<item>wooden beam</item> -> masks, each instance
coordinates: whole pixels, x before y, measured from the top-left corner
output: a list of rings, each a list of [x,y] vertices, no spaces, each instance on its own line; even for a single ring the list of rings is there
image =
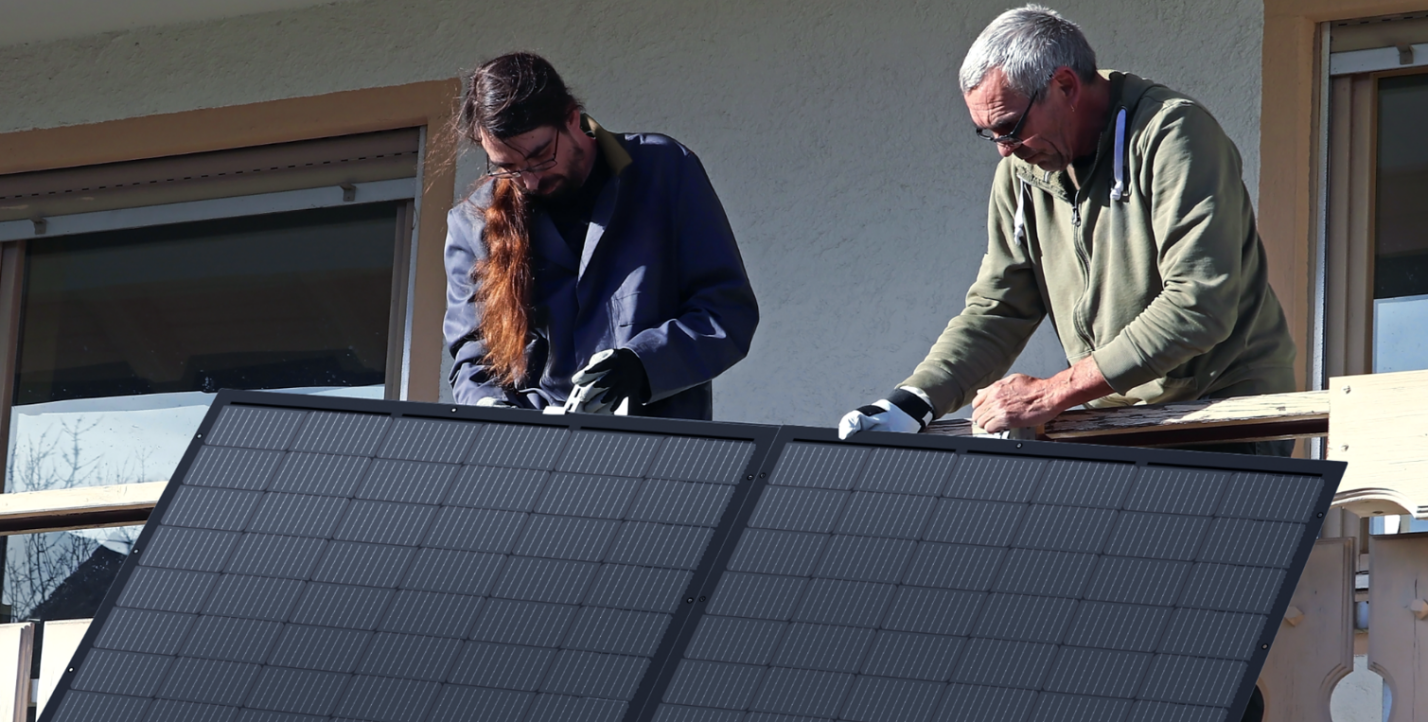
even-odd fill
[[[1042,437],[1047,440],[1147,447],[1324,436],[1330,432],[1331,400],[1335,422],[1330,457],[1356,460],[1335,502],[1361,512],[1428,514],[1428,485],[1417,481],[1428,472],[1419,441],[1428,437],[1428,399],[1428,371],[1334,379],[1331,390],[1068,412],[1046,424]],[[0,535],[143,523],[159,500],[166,482],[0,495]],[[925,433],[946,436],[973,436],[979,433],[968,419],[933,422]],[[1383,416],[1395,408],[1394,434],[1384,434]],[[1424,503],[1401,490],[1421,487]]]
[[[1405,372],[1331,378],[1329,388],[1332,415],[1328,443],[1328,458],[1349,462],[1335,501],[1359,516],[1410,514],[1417,518],[1428,518],[1428,371]]]
[[[0,495],[0,535],[119,526],[144,523],[156,504],[168,482],[155,482],[28,492]]]
[[[1273,440],[1327,435],[1329,423],[1329,392],[1315,391],[1117,408],[1069,411],[1048,422],[1042,436],[1049,440],[1145,447],[1203,443]],[[934,421],[925,433],[949,436],[972,436],[978,433],[969,420]]]

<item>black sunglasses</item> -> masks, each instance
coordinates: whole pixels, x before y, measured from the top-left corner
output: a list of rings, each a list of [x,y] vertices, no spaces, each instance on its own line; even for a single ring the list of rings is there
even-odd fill
[[[997,135],[991,129],[979,127],[975,129],[976,134],[981,138],[999,145],[1017,147],[1023,142],[1018,136],[1032,108],[1040,97],[1042,90],[1040,89],[1033,93],[1027,106],[1011,130],[1003,135]]]

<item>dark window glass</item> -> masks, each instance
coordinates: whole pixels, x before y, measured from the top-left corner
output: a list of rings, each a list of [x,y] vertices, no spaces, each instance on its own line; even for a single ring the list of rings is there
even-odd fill
[[[28,247],[18,371],[6,468],[6,492],[167,480],[171,476],[216,391],[223,388],[280,390],[382,398],[384,384],[399,203],[351,206],[32,240]],[[140,526],[11,536],[0,541],[5,559],[2,600],[15,618],[63,619],[91,617]]]
[[[1428,146],[1422,142],[1422,124],[1428,116],[1428,74],[1385,78],[1379,81],[1375,225],[1374,310],[1374,371],[1380,372],[1428,369],[1428,340],[1423,331],[1428,328],[1428,201]]]
[[[43,239],[30,243],[16,405],[73,399],[190,391],[374,385],[384,383],[397,206],[378,204]]]

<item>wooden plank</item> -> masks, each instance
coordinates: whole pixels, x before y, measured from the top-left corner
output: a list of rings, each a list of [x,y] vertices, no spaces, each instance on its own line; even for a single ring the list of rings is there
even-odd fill
[[[0,535],[70,529],[108,527],[142,523],[146,520],[162,494],[167,481],[17,493],[0,495]]]
[[[1330,700],[1338,681],[1353,671],[1354,613],[1354,541],[1351,537],[1317,540],[1297,585],[1286,614],[1282,619],[1269,620],[1279,626],[1258,684],[1265,697],[1265,722],[1331,722]]]
[[[1387,722],[1422,722],[1428,719],[1428,620],[1419,616],[1428,596],[1428,535],[1422,534],[1371,536],[1370,549],[1371,558],[1368,657],[1369,668],[1381,675],[1392,694],[1392,706]]]
[[[1044,439],[1135,446],[1159,446],[1227,441],[1252,441],[1321,436],[1328,432],[1329,407],[1328,392],[1316,391],[1104,409],[1068,411],[1045,424]],[[949,436],[971,436],[977,433],[970,421],[958,419],[934,422],[925,433]]]
[[[1428,518],[1428,370],[1333,378],[1330,384],[1329,458],[1350,462],[1336,494],[1336,503],[1361,516],[1392,514],[1411,514],[1417,518]]]
[[[38,719],[84,636],[91,620],[87,619],[44,622],[43,630],[39,682],[36,703],[36,719]]]
[[[26,722],[31,684],[31,663],[33,654],[34,622],[0,624],[0,722]]]

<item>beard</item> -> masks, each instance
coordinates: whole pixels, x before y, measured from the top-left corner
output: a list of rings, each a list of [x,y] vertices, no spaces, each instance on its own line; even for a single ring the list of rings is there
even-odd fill
[[[558,171],[553,171],[544,175],[535,190],[527,190],[521,185],[522,191],[527,195],[545,202],[558,202],[574,194],[583,183],[576,183],[572,178],[571,174],[584,164],[587,154],[578,145],[570,143],[571,150],[567,160]]]

